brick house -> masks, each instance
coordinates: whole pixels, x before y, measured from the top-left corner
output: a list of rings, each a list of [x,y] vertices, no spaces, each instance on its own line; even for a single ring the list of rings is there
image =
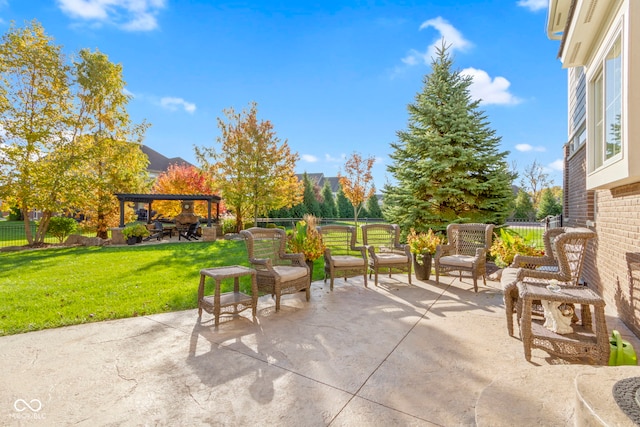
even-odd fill
[[[550,0],[547,27],[548,37],[560,41],[558,56],[564,68],[568,69],[568,141],[564,147],[564,220],[566,226],[586,226],[597,232],[597,239],[590,244],[582,279],[605,298],[609,309],[614,309],[622,320],[636,335],[640,337],[640,119],[640,9],[640,0]]]

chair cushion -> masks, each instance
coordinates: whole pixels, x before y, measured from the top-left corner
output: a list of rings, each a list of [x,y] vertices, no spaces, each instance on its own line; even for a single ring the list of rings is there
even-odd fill
[[[365,260],[364,258],[346,255],[338,255],[336,256],[332,256],[331,258],[335,267],[356,267],[365,265]]]
[[[440,258],[439,263],[442,265],[452,266],[463,267],[471,268],[476,258],[475,256],[463,255],[451,255],[449,256],[445,256]]]
[[[283,266],[279,265],[273,267],[274,269],[281,278],[283,282],[295,280],[302,277],[308,275],[307,269],[303,267],[293,266]]]
[[[508,267],[503,269],[501,278],[500,282],[503,289],[504,290],[506,286],[510,284],[516,280],[518,272],[520,269],[518,268]]]
[[[376,256],[378,264],[382,265],[389,264],[393,264],[408,263],[408,258],[404,255],[393,253],[377,253]]]

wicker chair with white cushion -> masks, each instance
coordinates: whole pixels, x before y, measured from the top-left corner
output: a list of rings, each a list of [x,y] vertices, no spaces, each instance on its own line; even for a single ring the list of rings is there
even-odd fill
[[[356,246],[356,228],[352,226],[334,225],[317,227],[325,246],[324,257],[324,278],[325,284],[328,276],[330,279],[330,289],[333,290],[334,280],[335,277],[344,277],[346,282],[347,277],[351,277],[359,275],[363,276],[365,288],[367,285],[367,263],[366,248],[363,246]]]
[[[300,253],[294,254],[285,253],[286,235],[284,230],[277,228],[262,228],[255,227],[241,231],[241,235],[245,240],[250,264],[257,272],[257,283],[259,291],[275,295],[276,311],[280,310],[280,298],[282,294],[291,294],[302,290],[306,290],[306,301],[310,300],[310,270],[306,264],[304,255]]]
[[[439,284],[439,278],[441,273],[451,271],[458,271],[461,279],[463,270],[471,272],[475,292],[478,292],[477,280],[478,276],[482,276],[484,283],[486,287],[486,258],[492,243],[494,225],[490,224],[470,223],[465,224],[449,224],[447,227],[447,244],[437,246],[434,259],[436,276],[436,283]]]
[[[399,240],[400,232],[398,225],[394,224],[367,224],[361,226],[363,241],[368,251],[368,262],[370,269],[370,278],[371,276],[371,270],[375,275],[375,283],[378,287],[378,275],[380,271],[388,270],[389,278],[393,270],[407,271],[409,284],[411,284],[411,253],[408,245],[400,244]]]

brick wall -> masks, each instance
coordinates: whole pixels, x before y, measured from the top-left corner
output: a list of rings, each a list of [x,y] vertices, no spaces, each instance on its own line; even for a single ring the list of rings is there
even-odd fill
[[[593,254],[588,257],[596,260],[594,265],[588,264],[584,267],[589,267],[584,276],[591,286],[602,294],[610,308],[615,308],[619,316],[635,335],[640,336],[640,182],[608,190],[600,190],[596,192],[597,215],[596,220],[597,244],[592,247]]]
[[[640,338],[640,183],[620,187],[609,190],[586,191],[586,150],[584,146],[569,158],[565,155],[564,194],[564,225],[571,227],[584,227],[595,223],[596,238],[589,243],[582,274],[582,279],[605,299],[608,309],[612,309],[635,334]]]

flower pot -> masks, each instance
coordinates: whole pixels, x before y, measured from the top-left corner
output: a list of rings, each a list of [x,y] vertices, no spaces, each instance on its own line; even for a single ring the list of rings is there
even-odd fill
[[[429,280],[431,272],[432,264],[432,254],[414,254],[413,259],[413,265],[416,277],[419,280]]]
[[[133,245],[137,243],[138,243],[138,238],[135,236],[134,236],[127,238],[127,240],[126,241],[128,245]]]

